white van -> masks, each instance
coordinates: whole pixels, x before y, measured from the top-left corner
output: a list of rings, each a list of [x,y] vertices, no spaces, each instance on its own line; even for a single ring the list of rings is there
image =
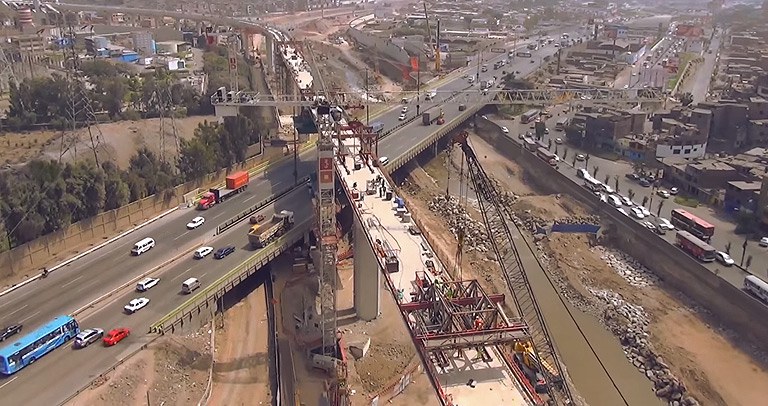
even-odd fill
[[[182,292],[186,294],[189,294],[200,287],[201,285],[198,279],[194,278],[189,278],[182,283]]]
[[[131,251],[132,254],[137,256],[149,250],[155,246],[155,240],[148,237],[141,240],[134,245]]]

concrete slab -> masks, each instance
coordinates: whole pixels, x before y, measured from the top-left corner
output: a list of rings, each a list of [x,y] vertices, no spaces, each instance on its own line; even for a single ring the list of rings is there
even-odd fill
[[[409,226],[414,225],[409,214],[399,213],[393,201],[381,197],[378,189],[371,195],[366,194],[367,183],[380,178],[381,174],[378,168],[369,169],[365,164],[358,170],[354,170],[355,157],[359,147],[353,139],[342,142],[350,154],[345,159],[345,166],[351,170],[348,176],[341,167],[342,179],[351,192],[354,188],[364,197],[357,202],[364,229],[372,241],[379,240],[395,252],[399,260],[399,271],[386,275],[400,293],[395,299],[402,303],[411,302],[410,292],[414,290],[413,285],[418,271],[430,272],[425,262],[430,259],[434,264],[436,274],[445,280],[449,279],[443,264],[434,256],[434,252],[422,235],[414,235],[409,232]],[[450,365],[444,369],[437,366],[440,381],[446,394],[452,396],[453,404],[462,405],[485,404],[528,405],[512,373],[494,349],[489,349],[494,360],[487,362],[476,358],[476,350],[466,350],[463,354],[455,353],[450,359]],[[474,388],[467,385],[470,380],[474,380]],[[382,178],[385,187],[389,190],[389,184]]]

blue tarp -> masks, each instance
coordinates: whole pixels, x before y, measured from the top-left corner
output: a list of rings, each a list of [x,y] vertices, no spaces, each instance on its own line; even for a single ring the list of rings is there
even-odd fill
[[[600,228],[600,225],[588,224],[554,224],[551,229],[552,232],[571,233],[589,233],[594,234],[598,232]]]

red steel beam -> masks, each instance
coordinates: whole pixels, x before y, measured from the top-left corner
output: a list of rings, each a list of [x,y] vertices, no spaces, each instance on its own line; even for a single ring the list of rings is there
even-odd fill
[[[457,332],[440,334],[422,334],[416,335],[416,338],[423,340],[432,340],[456,337],[470,337],[476,335],[480,335],[504,332],[516,332],[528,329],[528,324],[514,324],[516,325],[485,329],[475,330],[466,330]]]
[[[402,304],[399,306],[403,311],[410,312],[427,309],[433,306],[436,302],[428,301],[423,301],[419,302],[414,302]],[[457,305],[466,306],[478,303],[483,297],[469,297],[467,298],[463,298],[451,299],[450,302]],[[488,295],[488,297],[492,303],[503,303],[505,299],[504,294],[496,294],[494,295]]]

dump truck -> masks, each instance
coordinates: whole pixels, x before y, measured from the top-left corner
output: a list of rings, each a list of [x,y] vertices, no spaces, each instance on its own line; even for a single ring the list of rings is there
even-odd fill
[[[215,205],[222,202],[230,197],[238,194],[246,189],[250,180],[248,171],[240,171],[226,176],[225,187],[221,188],[212,188],[207,192],[205,192],[199,201],[197,206],[198,210],[206,210]]]
[[[256,249],[264,247],[287,232],[294,224],[294,215],[293,211],[283,210],[278,213],[275,213],[271,219],[267,222],[253,225],[248,232],[248,236],[251,247]]]
[[[430,113],[426,112],[424,113],[422,113],[422,119],[423,125],[427,126],[431,124],[431,118]]]

